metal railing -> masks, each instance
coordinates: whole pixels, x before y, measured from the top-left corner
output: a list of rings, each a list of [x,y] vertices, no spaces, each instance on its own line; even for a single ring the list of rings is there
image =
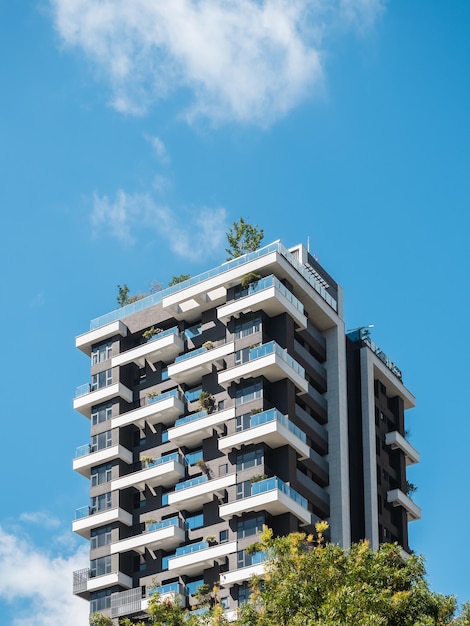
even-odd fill
[[[305,433],[285,416],[276,409],[269,409],[269,410],[253,415],[250,418],[249,425],[241,430],[244,431],[257,427],[261,425],[275,421],[279,422],[303,442],[306,443],[307,438]]]
[[[214,277],[228,272],[231,270],[272,253],[277,252],[282,255],[331,307],[334,311],[338,310],[336,301],[310,272],[278,240],[260,249],[241,256],[171,287],[145,297],[132,303],[94,319],[90,323],[90,330],[94,330],[110,323],[127,317],[161,302],[164,298]]]
[[[308,510],[308,502],[306,498],[302,496],[296,491],[277,477],[273,477],[251,484],[251,494],[252,496],[256,495],[277,489],[281,491],[304,508]]]

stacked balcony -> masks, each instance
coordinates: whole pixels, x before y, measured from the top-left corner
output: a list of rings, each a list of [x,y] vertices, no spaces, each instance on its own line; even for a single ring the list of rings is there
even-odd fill
[[[146,549],[154,550],[160,549],[168,551],[173,549],[185,541],[185,533],[184,524],[181,519],[176,516],[171,518],[157,522],[147,524],[146,532],[140,534],[133,537],[127,538],[111,544],[111,554],[127,552],[131,550],[143,554]]]
[[[206,541],[203,541],[183,546],[177,549],[174,555],[164,558],[164,565],[167,565],[168,572],[175,575],[179,574],[192,575],[200,574],[206,569],[212,567],[216,563],[222,564],[228,555],[236,552],[237,548],[237,543],[236,541],[215,545],[211,545]]]
[[[421,511],[420,507],[415,504],[412,499],[407,496],[404,492],[397,488],[387,492],[387,502],[392,504],[394,506],[400,506],[404,508],[407,514],[407,518],[409,522],[414,521],[421,519]]]
[[[275,276],[271,275],[248,286],[246,293],[241,297],[231,302],[220,307],[217,311],[218,319],[226,324],[232,317],[239,317],[241,313],[254,312],[262,310],[269,316],[273,317],[282,313],[287,312],[295,322],[298,329],[305,329],[307,326],[307,320],[302,303],[278,280]]]
[[[197,413],[186,416],[176,420],[174,427],[168,430],[168,440],[179,446],[184,446],[191,447],[198,443],[206,437],[210,437],[213,433],[214,429],[221,433],[224,424],[235,417],[235,408],[209,413],[205,410]]]
[[[92,386],[88,383],[83,384],[77,388],[73,404],[73,408],[89,418],[91,415],[91,410],[93,406],[104,403],[118,397],[129,403],[132,402],[133,394],[129,388],[120,382],[116,382],[92,391]]]
[[[94,511],[90,506],[85,506],[76,510],[75,517],[72,526],[73,531],[85,538],[90,540],[90,534],[92,529],[111,524],[115,522],[121,523],[129,527],[133,525],[132,514],[119,507],[110,508],[102,511]]]
[[[183,382],[190,385],[200,380],[202,376],[211,372],[214,364],[219,368],[223,367],[223,358],[234,351],[234,343],[232,342],[213,347],[208,347],[204,346],[195,350],[186,353],[176,358],[174,363],[168,366],[168,376],[179,384]]]
[[[310,525],[312,522],[312,515],[308,509],[308,501],[292,488],[277,477],[273,477],[251,484],[251,496],[241,498],[233,502],[219,506],[219,516],[224,519],[229,519],[236,515],[241,515],[246,512],[266,511],[275,516],[288,512],[293,514],[300,520],[302,525]]]
[[[265,443],[274,449],[285,445],[289,445],[295,449],[301,459],[305,459],[309,457],[310,453],[310,449],[306,441],[306,436],[304,432],[290,421],[287,417],[283,415],[276,409],[271,409],[267,411],[252,415],[249,418],[248,424],[239,431],[235,433],[220,439],[218,443],[219,450],[226,453],[234,448],[239,449],[244,445],[261,443]]]
[[[131,424],[144,428],[145,423],[153,425],[158,423],[167,424],[173,423],[176,418],[184,412],[184,397],[179,390],[173,389],[156,396],[148,398],[147,403],[143,406],[113,418],[112,423],[113,428],[121,427]]]
[[[93,575],[92,571],[88,568],[84,568],[73,573],[73,594],[88,597],[90,592],[95,591],[117,585],[129,589],[132,587],[132,578],[120,571],[99,575]]]
[[[118,459],[123,461],[128,464],[132,464],[133,458],[132,452],[120,444],[113,445],[100,450],[94,451],[90,444],[85,444],[76,449],[75,458],[73,462],[73,469],[85,477],[90,478],[92,468]]]
[[[157,361],[169,362],[174,360],[184,349],[184,339],[176,326],[165,331],[159,332],[153,336],[145,343],[122,353],[112,358],[111,363],[111,367],[121,366],[133,362],[141,368],[144,367],[146,361],[153,363]]]
[[[407,466],[414,464],[419,463],[420,459],[420,455],[418,451],[397,431],[393,431],[385,434],[385,441],[386,445],[390,445],[393,450],[398,449],[402,451],[405,455],[405,461]]]
[[[132,487],[143,491],[146,485],[151,487],[162,486],[167,487],[173,485],[178,480],[185,476],[185,465],[183,457],[177,453],[172,453],[161,457],[153,461],[149,462],[147,467],[136,472],[121,477],[111,481],[111,490],[120,490]]]
[[[174,492],[167,494],[168,504],[190,511],[195,511],[201,508],[203,504],[212,501],[215,495],[219,497],[223,496],[224,492],[228,487],[236,484],[236,474],[231,474],[210,480],[205,474],[177,484]]]
[[[288,354],[287,350],[282,349],[276,342],[272,341],[268,343],[249,349],[243,362],[237,364],[233,367],[219,372],[218,377],[218,381],[220,385],[227,387],[233,382],[239,383],[241,379],[255,377],[262,375],[271,382],[277,382],[285,378],[289,378],[302,393],[308,393],[308,383],[305,377],[305,370]]]

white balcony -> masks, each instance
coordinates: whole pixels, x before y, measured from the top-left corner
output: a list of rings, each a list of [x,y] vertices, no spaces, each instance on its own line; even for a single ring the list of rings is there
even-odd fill
[[[133,525],[132,515],[123,509],[121,508],[113,508],[98,512],[90,513],[89,507],[83,507],[76,511],[76,518],[73,522],[72,526],[72,530],[86,539],[90,539],[90,534],[92,529],[115,522],[121,523],[129,527]]]
[[[113,572],[105,575],[89,578],[87,585],[87,591],[94,591],[118,585],[127,589],[132,588],[133,582],[131,577],[121,572]]]
[[[91,472],[91,468],[118,459],[130,465],[133,461],[133,453],[120,444],[118,444],[97,451],[88,453],[78,457],[73,460],[73,470],[78,472],[85,477],[90,478]],[[85,446],[85,448],[90,449],[90,446]]]
[[[272,409],[261,413],[253,415],[249,418],[249,424],[243,430],[222,438],[218,442],[218,449],[226,453],[233,449],[238,449],[245,445],[261,443],[265,443],[269,446],[274,449],[282,446],[289,445],[296,450],[302,460],[310,457],[310,449],[306,442],[306,435],[302,431],[283,415],[275,409]]]
[[[184,340],[177,328],[173,328],[155,335],[145,343],[122,353],[112,358],[111,363],[111,367],[121,366],[132,362],[136,363],[140,368],[144,367],[146,361],[153,363],[157,361],[169,362],[174,360],[176,356],[182,352],[184,348]]]
[[[264,562],[220,574],[220,582],[221,586],[231,586],[234,584],[238,584],[250,580],[253,575],[262,577],[265,571],[265,564]]]
[[[112,427],[116,428],[128,425],[133,424],[141,428],[147,423],[152,424],[161,423],[166,424],[173,423],[176,418],[184,412],[184,402],[183,397],[178,390],[174,389],[149,400],[145,406],[133,410],[120,415],[112,419]]]
[[[226,324],[231,317],[239,317],[240,313],[254,312],[262,310],[270,317],[272,317],[287,312],[294,320],[298,329],[305,329],[307,325],[307,319],[304,313],[304,308],[301,302],[274,276],[270,276],[256,282],[248,287],[247,291],[247,295],[220,307],[217,312],[218,318]]]
[[[126,325],[121,320],[117,320],[82,334],[76,337],[76,347],[81,350],[89,356],[91,355],[92,346],[106,340],[119,335],[123,337],[127,336],[128,330]]]
[[[129,403],[132,402],[133,394],[131,390],[120,382],[118,382],[93,391],[89,385],[82,386],[83,393],[79,392],[81,395],[76,396],[73,402],[73,408],[89,418],[90,418],[92,406],[106,402],[114,398],[119,397]]]
[[[408,521],[413,521],[421,519],[421,509],[403,492],[399,489],[394,489],[387,492],[387,501],[395,506],[400,506],[404,508],[407,513]]]
[[[209,502],[213,499],[214,495],[221,497],[226,488],[236,484],[236,474],[228,474],[228,475],[210,480],[205,475],[177,484],[174,492],[168,494],[168,504],[190,511],[195,511],[201,508],[204,503]]]
[[[307,500],[293,489],[278,478],[274,477],[252,484],[251,487],[251,496],[245,497],[219,507],[219,516],[224,519],[229,519],[236,515],[240,515],[246,512],[266,511],[275,516],[288,512],[294,514],[302,523],[302,525],[308,525],[312,523],[312,515],[308,509],[308,504]]]
[[[111,481],[111,490],[120,490],[133,487],[141,491],[145,490],[145,485],[152,487],[160,486],[169,487],[185,476],[185,466],[182,458],[177,452],[158,459],[148,467],[143,469],[121,477]]]
[[[186,591],[185,586],[180,583],[176,582],[154,588],[154,590],[150,589],[148,591],[148,598],[142,599],[142,603],[141,607],[145,612],[148,608],[148,604],[149,600],[156,591],[159,594],[158,599],[160,603],[169,602],[173,604],[177,604],[184,607],[186,598]]]
[[[177,518],[173,518],[152,524],[147,526],[147,531],[133,537],[127,538],[111,544],[111,554],[121,553],[129,551],[135,551],[141,554],[145,553],[146,549],[153,550],[162,549],[166,551],[172,550],[185,541],[185,532],[182,521]]]
[[[184,573],[186,575],[194,575],[201,572],[217,563],[223,563],[227,555],[235,553],[237,548],[237,542],[235,541],[212,546],[205,542],[201,542],[183,547],[178,550],[175,556],[168,558],[168,572],[174,574]]]
[[[212,435],[214,428],[220,432],[224,424],[235,417],[235,408],[231,408],[226,410],[215,412],[209,414],[205,411],[192,415],[186,416],[177,420],[174,427],[168,430],[168,440],[181,447],[182,446],[192,447],[204,439]]]
[[[239,383],[241,379],[248,378],[253,378],[261,375],[271,382],[276,382],[285,378],[289,378],[302,393],[308,393],[308,384],[305,378],[305,370],[283,349],[276,342],[271,342],[254,348],[249,349],[247,355],[247,360],[234,367],[219,372],[218,377],[218,381],[220,385],[227,387],[233,382]]]
[[[214,364],[219,368],[223,366],[221,359],[234,351],[234,343],[231,342],[209,349],[203,347],[180,356],[173,364],[168,365],[168,376],[178,383],[184,382],[190,385],[201,379],[203,375],[211,372]]]
[[[414,464],[419,463],[420,459],[420,455],[418,451],[397,431],[393,431],[385,434],[385,443],[391,446],[392,450],[399,449],[405,454],[405,461],[407,466]]]

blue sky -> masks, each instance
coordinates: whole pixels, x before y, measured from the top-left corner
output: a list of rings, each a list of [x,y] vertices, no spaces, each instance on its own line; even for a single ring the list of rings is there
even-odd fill
[[[88,360],[74,348],[74,336],[87,330],[89,320],[115,308],[116,285],[127,283],[133,291],[146,291],[154,279],[165,285],[175,273],[196,274],[225,260],[225,230],[240,215],[265,229],[265,243],[280,238],[288,246],[307,241],[323,265],[344,286],[347,328],[374,323],[373,338],[400,367],[418,405],[408,416],[411,443],[421,452],[422,463],[409,471],[424,518],[410,526],[412,548],[425,555],[432,589],[468,600],[470,490],[466,465],[470,432],[467,396],[470,346],[468,327],[470,112],[470,3],[406,0],[301,0],[161,1],[89,0],[0,0],[0,192],[3,283],[0,307],[3,335],[1,494],[0,527],[0,626],[24,626],[34,612],[36,626],[50,626],[66,614],[68,626],[86,625],[87,604],[71,596],[71,571],[87,565],[85,544],[70,532],[74,510],[88,502],[87,481],[70,470],[75,447],[87,441],[89,422],[71,409],[74,387],[89,380]]]

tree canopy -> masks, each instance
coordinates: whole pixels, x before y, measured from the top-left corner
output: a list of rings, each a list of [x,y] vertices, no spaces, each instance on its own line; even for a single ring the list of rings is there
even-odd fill
[[[258,249],[264,236],[264,230],[259,228],[258,224],[252,225],[244,221],[243,217],[240,217],[238,222],[233,222],[226,235],[229,247],[225,249],[229,256],[228,256],[227,260],[231,260],[249,252],[254,251]]]
[[[457,603],[454,596],[445,596],[431,591],[426,580],[423,557],[414,555],[404,556],[398,544],[383,544],[374,552],[366,541],[355,544],[348,550],[326,542],[323,536],[328,527],[325,521],[316,525],[316,536],[293,532],[288,536],[274,538],[271,530],[265,526],[258,542],[249,547],[251,552],[261,551],[267,556],[263,581],[255,577],[250,582],[252,593],[249,601],[240,608],[236,621],[229,622],[235,626],[470,626],[470,603],[464,604],[460,617],[455,617]],[[204,615],[187,611],[175,603],[161,601],[157,593],[149,599],[149,618],[135,623],[127,618],[120,621],[121,626],[220,626],[229,625],[218,599],[218,589],[204,585],[195,595],[199,608],[206,608]],[[109,622],[94,621],[95,626],[106,626]]]

